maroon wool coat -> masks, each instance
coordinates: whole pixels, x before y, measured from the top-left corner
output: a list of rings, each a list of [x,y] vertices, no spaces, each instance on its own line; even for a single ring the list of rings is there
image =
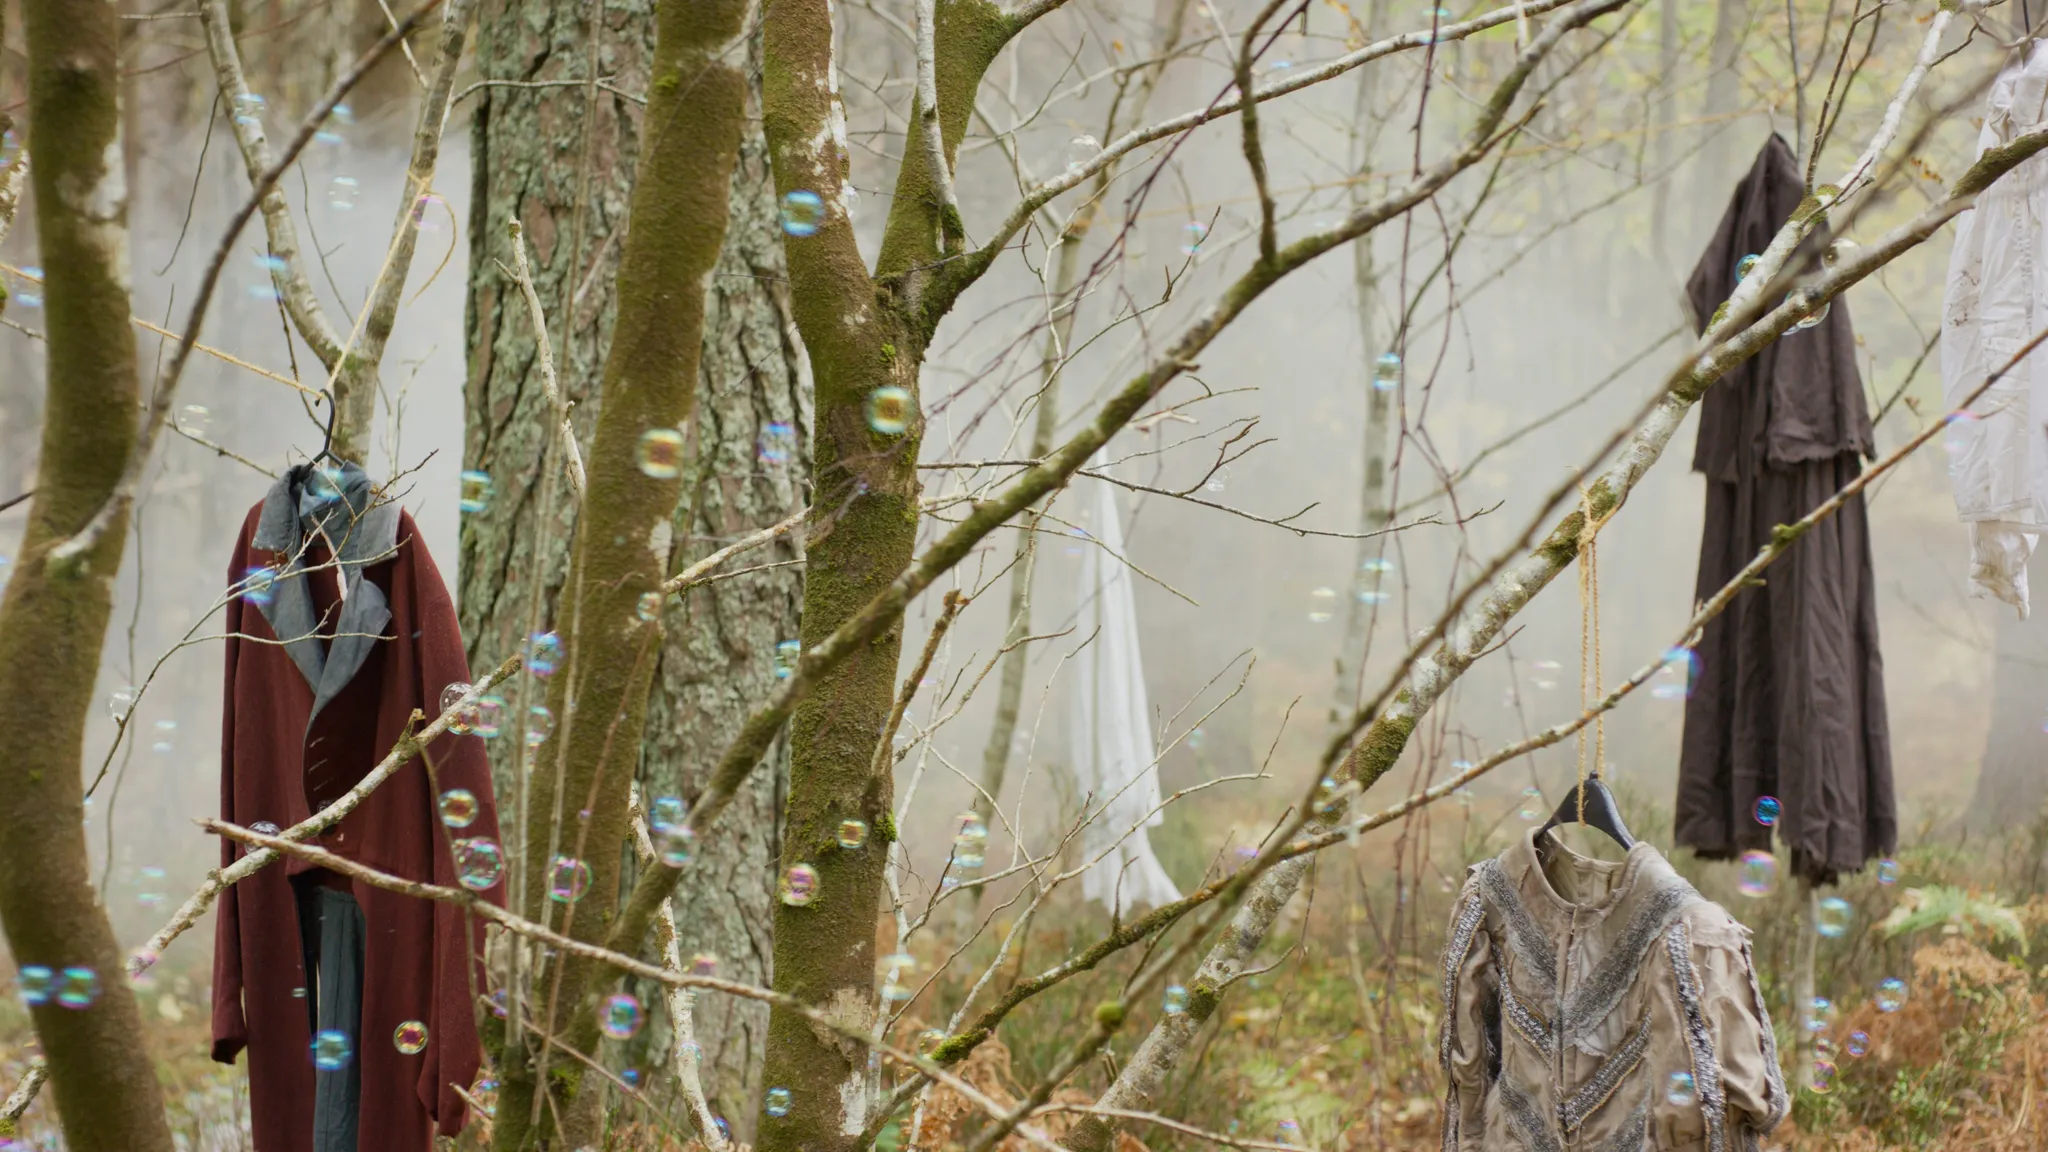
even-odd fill
[[[274,549],[281,531],[296,540],[299,522],[291,510],[304,469],[294,469],[245,519],[228,571],[231,584],[264,565],[280,572],[273,605],[236,598],[228,604],[222,766],[222,819],[245,826],[265,822],[289,828],[349,790],[389,751],[415,708],[434,717],[444,685],[470,679],[453,602],[412,518],[394,505],[368,509],[339,543],[343,571],[356,567],[360,582],[347,597],[368,606],[367,617],[351,620],[337,604],[337,568],[300,573],[329,559],[323,546]],[[364,1152],[429,1152],[435,1130],[453,1137],[467,1120],[456,1086],[468,1090],[481,1063],[472,992],[483,988],[482,925],[452,905],[409,897],[356,882],[350,888],[367,922],[361,1037],[354,1057],[361,1067],[359,1148]],[[310,1152],[315,1089],[301,940],[290,876],[311,870],[304,861],[288,860],[247,877],[224,893],[218,904],[213,986],[212,1057],[226,1064],[247,1048],[256,1152]],[[316,843],[343,857],[401,877],[453,886],[457,881],[427,770],[416,756]],[[489,765],[478,737],[442,735],[428,747],[441,791],[466,788],[480,801],[476,821],[453,835],[499,838]],[[310,606],[337,640],[276,644],[293,580],[312,591]],[[415,1056],[399,1053],[392,1038],[400,1023],[418,1020],[429,1026],[429,1045]],[[311,683],[325,663],[344,665],[326,683],[318,713]],[[223,868],[243,850],[232,841],[222,842]],[[349,493],[356,508],[368,503],[365,480]],[[349,631],[378,637],[350,641]],[[501,902],[502,886],[484,894]]]

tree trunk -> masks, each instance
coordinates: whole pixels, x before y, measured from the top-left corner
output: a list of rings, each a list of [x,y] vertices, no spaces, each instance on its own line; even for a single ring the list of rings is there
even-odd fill
[[[735,532],[779,521],[801,506],[808,484],[809,406],[778,294],[786,276],[759,122],[749,119],[732,185],[730,226],[708,291],[691,473],[672,527],[680,546],[671,571],[699,558]],[[540,125],[587,112],[582,90],[485,89],[474,129],[473,235],[502,236],[509,220],[522,215],[528,237],[547,244],[532,272],[558,341],[557,371],[584,430],[600,411],[600,371],[614,317],[616,242],[638,162],[640,122],[626,102],[605,92],[595,107],[591,168],[582,172],[582,146],[557,125],[553,144]],[[548,424],[532,325],[491,253],[479,249],[472,265],[470,330],[473,370],[467,429],[469,467],[490,472],[497,487],[490,507],[463,520],[461,607],[472,661],[493,662],[518,649],[531,596],[539,594],[543,621],[553,621],[575,521],[573,494],[559,490],[544,543],[538,521],[540,438]],[[717,581],[669,608],[640,755],[644,795],[697,797],[719,752],[773,687],[773,647],[797,635],[799,568]],[[736,798],[737,818],[698,845],[693,871],[712,882],[684,885],[674,897],[682,955],[711,952],[731,979],[767,983],[771,936],[760,912],[772,903],[786,748]],[[587,49],[582,4],[495,5],[483,13],[478,33],[480,71],[491,76],[578,76]],[[751,1132],[766,1026],[765,1005],[722,997],[699,997],[694,1019],[707,1095],[743,1141]],[[651,12],[642,4],[639,16],[609,27],[602,47],[608,76],[622,90],[645,90],[653,42]],[[635,1062],[644,1068],[666,1066],[667,1036],[646,1035]],[[500,789],[511,789],[512,742],[493,744]],[[756,564],[793,558],[786,546],[762,553]],[[580,186],[588,189],[580,230],[574,207]],[[573,315],[561,302],[577,294]]]
[[[29,134],[37,228],[46,273],[47,397],[36,489],[18,562],[0,601],[0,729],[9,733],[9,753],[0,762],[0,914],[15,961],[56,973],[57,992],[97,993],[89,1011],[72,1010],[53,996],[32,1009],[69,1148],[169,1152],[172,1145],[158,1084],[117,940],[91,888],[80,757],[128,521],[120,515],[92,548],[68,564],[52,565],[47,553],[90,521],[111,495],[134,446],[139,387],[129,314],[126,203],[119,144],[119,9],[31,0],[23,5],[29,66]]]
[[[692,426],[708,287],[726,233],[728,196],[744,118],[745,73],[728,55],[742,28],[746,0],[660,0],[644,123],[657,128],[640,160],[616,282],[617,322],[604,362],[603,403],[594,422],[588,472],[558,623],[565,650],[561,669],[547,681],[547,703],[557,720],[524,784],[523,840],[514,892],[525,914],[583,940],[604,940],[616,916],[630,783],[638,767],[649,689],[661,652],[661,627],[641,615],[641,601],[668,573],[681,480],[641,466],[644,433]],[[513,984],[494,1140],[499,1149],[575,1147],[577,1134],[567,1127],[555,1138],[556,1117],[573,1116],[584,1065],[556,1048],[593,1053],[600,1039],[594,1014],[583,1010],[597,967],[584,958],[528,955],[536,962],[530,982]],[[485,254],[496,248],[502,233],[479,232]],[[541,412],[530,423],[551,433],[556,421]]]

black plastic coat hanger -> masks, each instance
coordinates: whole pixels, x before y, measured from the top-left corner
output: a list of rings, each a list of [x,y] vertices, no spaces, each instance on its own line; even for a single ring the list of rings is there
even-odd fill
[[[1563,824],[1580,823],[1606,834],[1625,849],[1632,849],[1636,842],[1624,823],[1613,795],[1596,772],[1587,776],[1583,783],[1575,786],[1537,834],[1538,838]]]

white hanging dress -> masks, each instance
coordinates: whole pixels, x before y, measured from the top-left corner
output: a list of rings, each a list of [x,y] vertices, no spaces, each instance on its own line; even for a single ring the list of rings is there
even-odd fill
[[[1151,850],[1148,829],[1162,824],[1161,798],[1137,626],[1131,572],[1122,559],[1126,553],[1114,485],[1098,480],[1086,480],[1094,541],[1080,548],[1076,637],[1094,637],[1072,661],[1071,766],[1089,818],[1080,835],[1085,861],[1096,861],[1082,876],[1084,896],[1112,908],[1155,907],[1180,899],[1180,893]]]

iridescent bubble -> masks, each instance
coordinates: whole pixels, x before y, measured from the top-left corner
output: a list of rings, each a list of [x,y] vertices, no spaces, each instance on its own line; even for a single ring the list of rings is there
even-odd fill
[[[1903,1005],[1907,997],[1908,988],[1903,980],[1895,977],[1888,977],[1879,983],[1875,999],[1876,1006],[1881,1012],[1890,1013],[1898,1011]]]
[[[1189,1002],[1189,995],[1185,987],[1178,985],[1172,985],[1165,989],[1162,999],[1162,1007],[1165,1014],[1170,1015],[1184,1014],[1187,1010]]]
[[[191,434],[202,434],[209,429],[211,417],[210,411],[205,405],[189,404],[180,408],[177,423],[180,428]]]
[[[494,489],[494,484],[491,476],[487,471],[467,470],[460,473],[460,491],[457,508],[463,513],[480,513],[488,508]]]
[[[1204,484],[1205,490],[1214,493],[1221,493],[1226,490],[1230,477],[1230,470],[1225,466],[1218,466],[1210,474]]]
[[[696,838],[694,831],[686,825],[677,825],[666,831],[661,844],[661,858],[666,865],[679,868],[687,865],[693,860]]]
[[[250,831],[263,835],[276,836],[280,831],[278,825],[269,821],[259,821],[250,826]]]
[[[101,990],[100,979],[91,967],[68,967],[62,970],[55,997],[60,1006],[77,1011],[88,1008],[98,1000]]]
[[[488,739],[497,737],[501,733],[503,717],[507,706],[503,697],[495,694],[488,694],[477,698],[473,705],[472,730],[481,737]]]
[[[679,476],[682,464],[684,439],[680,431],[672,428],[653,428],[642,433],[637,446],[636,457],[640,471],[652,479],[672,479]]]
[[[1333,589],[1325,586],[1312,589],[1309,595],[1309,607],[1307,617],[1311,623],[1325,623],[1333,619],[1336,594]]]
[[[330,181],[327,197],[330,208],[342,211],[351,211],[355,206],[360,193],[360,186],[355,178],[344,175],[337,175]]]
[[[767,1090],[764,1095],[763,1110],[769,1117],[780,1118],[791,1112],[792,1096],[789,1088],[775,1087]]]
[[[1832,298],[1824,300],[1820,300],[1815,310],[1791,326],[1787,332],[1797,332],[1812,328],[1822,323],[1826,318],[1832,306]],[[1818,299],[1818,291],[1813,289],[1796,289],[1788,295],[1786,301],[1800,307],[1812,307],[1814,300]]]
[[[1771,894],[1776,888],[1778,876],[1778,866],[1775,857],[1767,851],[1751,851],[1743,853],[1740,861],[1741,873],[1738,883],[1739,890],[1743,895],[1754,898],[1760,898]]]
[[[52,993],[56,975],[50,967],[39,965],[25,965],[19,969],[18,982],[21,999],[30,1006],[37,1006],[47,1003]]]
[[[1887,857],[1879,860],[1876,869],[1876,879],[1879,884],[1889,886],[1895,884],[1899,877],[1899,865],[1896,859]]]
[[[602,1007],[600,1026],[605,1036],[617,1040],[627,1040],[639,1032],[643,1022],[642,1005],[633,995],[618,992],[606,998]]]
[[[310,1046],[314,1065],[320,1071],[337,1071],[343,1069],[351,1062],[353,1051],[349,1037],[343,1032],[335,1030],[322,1030],[316,1034]]]
[[[133,981],[140,987],[149,987],[154,978],[150,971],[161,958],[160,954],[147,948],[141,948],[131,955],[128,965],[128,970]]]
[[[1758,824],[1768,827],[1773,826],[1777,823],[1781,812],[1780,800],[1772,796],[1766,795],[1758,798],[1753,807],[1753,817]]]
[[[154,907],[163,903],[167,897],[165,890],[166,869],[155,866],[145,866],[139,869],[137,902],[145,906]]]
[[[490,889],[499,883],[503,870],[503,854],[498,844],[487,838],[456,839],[452,846],[459,882],[466,888],[479,891]]]
[[[451,714],[447,730],[457,734],[468,734],[472,729],[476,714],[476,705],[473,700],[468,706],[458,707],[474,687],[466,682],[453,682],[443,688],[439,702],[442,714]]]
[[[279,572],[274,566],[257,566],[247,569],[240,584],[240,596],[245,602],[260,608],[274,603]]]
[[[559,665],[562,652],[562,643],[556,632],[538,632],[529,636],[525,656],[525,667],[536,676],[545,677],[552,675]]]
[[[705,978],[716,978],[718,974],[719,961],[715,954],[701,951],[693,956],[690,965],[690,975]]]
[[[1804,1021],[1807,1032],[1815,1034],[1825,1031],[1835,1014],[1835,1007],[1827,997],[1815,997],[1810,1001]]]
[[[1843,937],[1848,931],[1853,918],[1853,907],[1844,899],[1832,896],[1821,899],[1818,903],[1816,914],[1816,929],[1820,936],[1835,938]]]
[[[682,823],[686,809],[681,798],[674,796],[663,796],[655,799],[649,809],[650,828],[657,834],[666,832]]]
[[[1653,678],[1651,693],[1653,698],[1665,700],[1690,698],[1698,681],[1700,663],[1697,654],[1690,648],[1681,646],[1666,651],[1662,664]]]
[[[118,722],[123,722],[127,719],[138,696],[138,690],[133,686],[121,686],[113,690],[110,694],[108,703],[110,716]]]
[[[790,866],[781,878],[779,885],[779,893],[782,904],[794,907],[804,907],[812,902],[818,890],[819,878],[815,869],[811,864],[799,862]]]
[[[880,960],[880,966],[885,975],[880,994],[884,1000],[899,1002],[910,999],[914,992],[909,982],[915,972],[916,964],[914,957],[904,951],[883,956]]]
[[[1376,391],[1392,391],[1400,386],[1403,375],[1403,359],[1397,352],[1389,351],[1379,355],[1374,364],[1371,384]]]
[[[1523,803],[1518,812],[1518,817],[1525,822],[1534,822],[1542,816],[1541,809],[1542,797],[1541,789],[1531,786],[1524,789],[1522,795]]]
[[[825,208],[821,197],[815,192],[807,190],[795,190],[782,197],[780,209],[780,227],[786,235],[799,238],[813,236],[822,226],[825,219]]]
[[[865,408],[867,423],[878,434],[889,436],[901,435],[906,431],[914,413],[912,398],[908,390],[897,385],[884,385],[873,390],[866,399]]]
[[[1186,744],[1191,751],[1199,751],[1206,742],[1206,734],[1204,730],[1198,727],[1189,731],[1186,738]]]
[[[450,211],[444,198],[437,194],[429,192],[420,196],[415,200],[411,213],[412,221],[420,232],[439,232],[443,226],[443,221],[450,217]]]
[[[757,457],[761,462],[780,464],[788,461],[792,456],[796,443],[796,434],[793,424],[786,422],[771,422],[765,426],[757,441]]]
[[[544,743],[551,733],[554,725],[554,717],[550,709],[543,705],[531,705],[528,711],[528,720],[524,737],[527,747],[538,747]]]
[[[1670,1104],[1677,1107],[1689,1107],[1697,1101],[1697,1090],[1694,1078],[1690,1072],[1678,1071],[1670,1073],[1667,1081],[1665,1097]]]
[[[1301,1146],[1301,1130],[1299,1124],[1296,1120],[1290,1118],[1279,1120],[1277,1128],[1276,1143],[1292,1147]]]
[[[641,1074],[638,1069],[629,1067],[621,1071],[621,1079],[630,1087],[637,1087],[639,1083]]]
[[[20,136],[12,127],[0,132],[0,168],[11,167],[21,151]]]
[[[1065,149],[1064,158],[1067,170],[1070,174],[1077,173],[1090,161],[1099,155],[1102,150],[1101,142],[1091,135],[1082,134],[1072,138]]]
[[[956,832],[951,860],[954,867],[963,870],[979,869],[985,861],[986,846],[989,834],[987,824],[980,815],[971,810],[960,814],[956,819]]]
[[[865,821],[857,819],[847,819],[840,822],[836,835],[837,844],[843,849],[856,850],[863,847],[869,834],[869,828]]]
[[[1859,1058],[1867,1054],[1870,1047],[1870,1037],[1865,1031],[1857,1030],[1849,1033],[1844,1047],[1848,1055]]]
[[[664,600],[663,595],[659,590],[642,593],[636,604],[636,616],[643,622],[652,623],[660,618]]]
[[[1537,660],[1532,665],[1534,673],[1531,678],[1531,685],[1539,690],[1548,691],[1557,689],[1562,667],[1556,660]]]
[[[1181,250],[1186,256],[1198,256],[1209,229],[1207,225],[1199,221],[1190,221],[1183,225]]]
[[[549,876],[549,899],[559,903],[574,903],[583,896],[590,882],[591,874],[588,864],[576,858],[558,855],[551,862]]]
[[[774,675],[777,680],[787,679],[793,674],[801,654],[801,643],[798,639],[778,641],[774,651]]]
[[[929,1056],[946,1040],[946,1034],[943,1030],[936,1028],[927,1028],[918,1033],[915,1045],[917,1054],[921,1056]]]
[[[1735,267],[1735,279],[1738,284],[1744,279],[1760,260],[1760,255],[1752,253],[1741,257]]]
[[[394,1047],[402,1054],[413,1055],[420,1053],[426,1048],[430,1032],[424,1022],[416,1020],[408,1020],[398,1025],[393,1034]]]
[[[1813,1092],[1820,1095],[1826,1095],[1832,1092],[1837,1069],[1836,1064],[1824,1059],[1816,1059],[1813,1064],[1811,1086]]]
[[[245,92],[234,95],[231,102],[233,119],[237,124],[247,127],[260,126],[262,117],[267,107],[267,99],[261,95]]]
[[[1344,798],[1343,789],[1335,778],[1325,776],[1319,782],[1314,801],[1315,810],[1320,814],[1328,815],[1338,810]]]

